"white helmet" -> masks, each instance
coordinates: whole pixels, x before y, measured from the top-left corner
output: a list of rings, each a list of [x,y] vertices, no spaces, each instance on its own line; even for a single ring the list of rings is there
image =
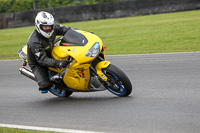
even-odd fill
[[[47,12],[42,11],[38,13],[35,19],[35,26],[38,32],[42,35],[47,38],[50,38],[54,31],[54,18],[51,14]],[[44,30],[42,26],[44,25],[49,26],[51,26],[51,29]]]

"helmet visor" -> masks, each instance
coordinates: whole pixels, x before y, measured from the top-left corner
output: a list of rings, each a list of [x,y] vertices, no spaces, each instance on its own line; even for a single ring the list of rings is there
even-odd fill
[[[45,32],[48,33],[52,32],[54,28],[54,25],[40,25],[40,29]]]

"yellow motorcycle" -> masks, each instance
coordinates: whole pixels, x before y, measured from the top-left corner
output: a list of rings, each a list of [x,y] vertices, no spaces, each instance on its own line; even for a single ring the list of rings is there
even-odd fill
[[[68,97],[74,92],[87,92],[108,90],[114,94],[118,96],[123,97],[130,95],[132,91],[132,87],[131,83],[129,79],[124,72],[110,62],[105,60],[104,50],[107,48],[103,46],[102,40],[98,36],[93,33],[88,32],[74,29],[70,29],[65,35],[58,38],[55,41],[54,47],[51,54],[53,59],[60,60],[69,60],[70,62],[67,67],[62,69],[49,67],[49,76],[50,80],[57,85],[48,90],[55,95],[59,97]],[[20,73],[35,81],[35,77],[31,70],[26,66],[28,62],[27,59],[27,44],[18,51],[18,55],[24,60],[23,67],[19,69]]]

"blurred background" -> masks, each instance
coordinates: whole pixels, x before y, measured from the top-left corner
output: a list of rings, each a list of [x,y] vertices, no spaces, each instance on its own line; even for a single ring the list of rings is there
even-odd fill
[[[37,13],[42,10],[47,11],[54,15],[56,23],[62,23],[80,21],[92,20],[112,18],[116,18],[134,16],[142,15],[155,14],[173,12],[191,10],[195,10],[200,9],[200,0],[0,0],[0,29],[7,28],[21,27],[34,25],[34,19]]]

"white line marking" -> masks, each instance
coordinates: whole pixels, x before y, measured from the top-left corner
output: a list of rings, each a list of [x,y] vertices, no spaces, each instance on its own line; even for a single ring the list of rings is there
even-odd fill
[[[144,55],[167,55],[180,54],[200,54],[200,51],[196,51],[198,52],[176,52],[172,53],[174,52],[170,53],[158,53],[144,54],[128,54],[114,55],[104,55],[107,56],[131,56]],[[3,61],[21,61],[19,60],[23,61],[23,59],[12,59],[8,60],[0,60],[0,62]]]
[[[114,55],[104,55],[107,56],[131,56],[144,55],[168,55],[181,54],[199,54],[200,52],[200,51],[196,51],[198,52],[179,52],[165,53],[156,53],[142,54],[128,54]]]
[[[55,128],[41,127],[31,126],[19,125],[5,124],[1,124],[0,122],[0,127],[13,128],[27,130],[43,131],[45,131],[57,132],[68,133],[104,133],[102,132],[87,131],[79,130],[67,129]]]
[[[9,60],[0,60],[1,61],[21,61],[19,60],[23,61],[23,59],[11,59]]]

